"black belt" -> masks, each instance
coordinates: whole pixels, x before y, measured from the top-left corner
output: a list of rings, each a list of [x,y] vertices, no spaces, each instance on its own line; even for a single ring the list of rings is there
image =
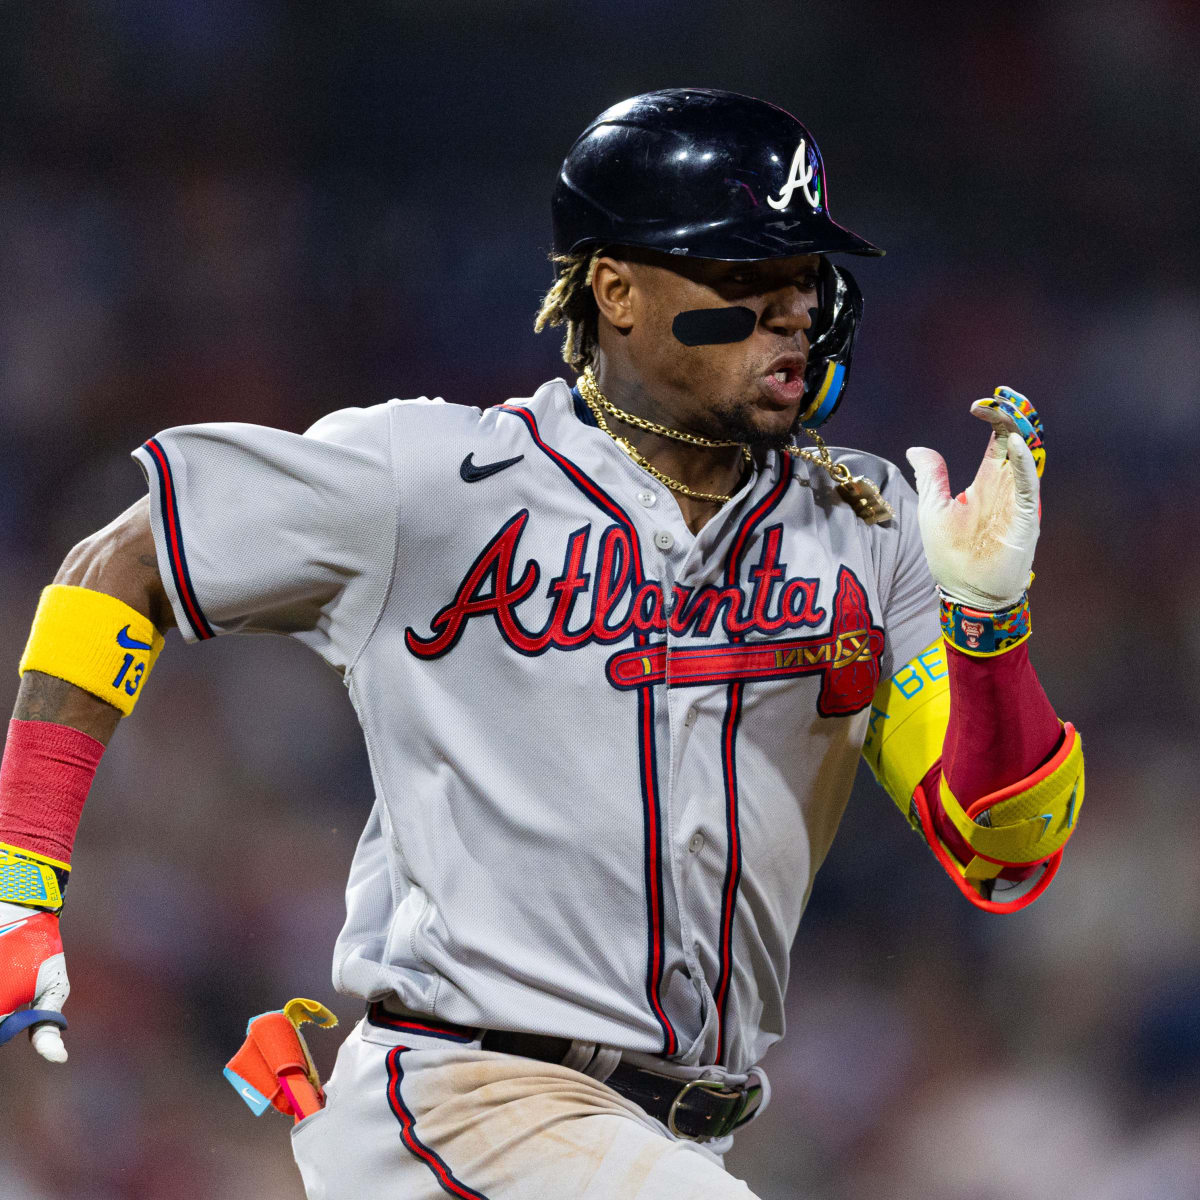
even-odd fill
[[[763,1094],[760,1084],[730,1087],[715,1080],[701,1079],[681,1080],[621,1061],[604,1082],[620,1095],[634,1103],[663,1124],[678,1138],[701,1141],[724,1137],[755,1115]],[[482,1049],[562,1065],[573,1045],[570,1039],[535,1034],[501,1031],[479,1031],[451,1025],[420,1015],[402,1016],[376,1003],[369,1006],[368,1022],[399,1032],[421,1033],[459,1042],[479,1040]]]

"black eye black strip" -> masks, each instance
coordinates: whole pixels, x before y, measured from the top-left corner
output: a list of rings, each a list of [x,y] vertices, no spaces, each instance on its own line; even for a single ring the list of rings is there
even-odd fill
[[[674,319],[672,329],[674,335],[683,345],[694,346],[731,343],[744,340],[750,336],[757,323],[757,313],[745,306],[726,307],[690,310],[679,313]]]

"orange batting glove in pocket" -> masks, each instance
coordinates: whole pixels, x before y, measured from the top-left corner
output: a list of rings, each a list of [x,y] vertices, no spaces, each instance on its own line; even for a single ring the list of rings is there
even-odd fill
[[[324,1106],[325,1096],[311,1055],[300,1031],[301,1025],[310,1022],[326,1029],[337,1025],[337,1017],[317,1001],[296,997],[279,1010],[259,1015],[248,1022],[246,1041],[224,1070],[225,1077],[257,1116],[272,1106],[298,1123]]]

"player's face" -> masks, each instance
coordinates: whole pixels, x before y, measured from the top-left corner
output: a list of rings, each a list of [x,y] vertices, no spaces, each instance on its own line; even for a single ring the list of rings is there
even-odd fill
[[[624,336],[630,361],[657,404],[668,411],[682,427],[711,436],[768,445],[789,441],[802,409],[810,330],[817,311],[817,255],[734,263],[649,254],[627,264],[630,274],[630,325]],[[688,346],[675,337],[673,323],[680,312],[731,306],[749,307],[757,319],[749,338],[725,344]]]

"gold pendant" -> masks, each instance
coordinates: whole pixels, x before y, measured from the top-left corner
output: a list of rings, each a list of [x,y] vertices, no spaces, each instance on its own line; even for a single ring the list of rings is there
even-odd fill
[[[894,520],[895,513],[874,482],[864,476],[851,476],[849,468],[843,462],[834,462],[823,439],[811,429],[803,426],[803,430],[816,444],[817,450],[792,446],[787,448],[788,452],[825,470],[833,480],[837,492],[851,507],[855,515],[869,525]]]
[[[854,476],[836,484],[836,490],[850,505],[856,516],[869,525],[891,520],[895,517],[894,511],[871,480],[862,476]]]

